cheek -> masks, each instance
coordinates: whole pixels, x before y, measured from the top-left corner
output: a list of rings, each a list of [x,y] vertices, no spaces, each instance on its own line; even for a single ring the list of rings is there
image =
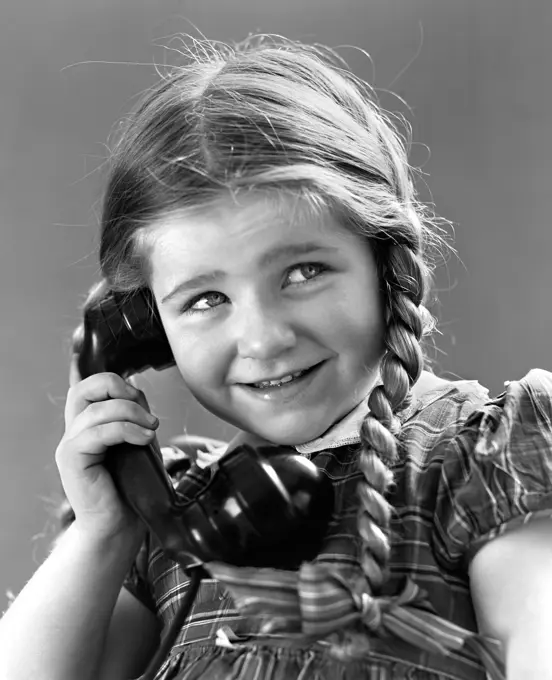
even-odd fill
[[[345,351],[349,351],[356,355],[379,356],[382,350],[385,331],[382,305],[378,290],[372,287],[355,287],[343,292],[340,300],[334,304],[332,313],[324,315],[324,323],[327,329],[327,334],[334,338],[334,345]]]
[[[186,384],[191,391],[201,391],[219,384],[224,378],[226,369],[225,354],[224,350],[220,345],[217,334],[199,334],[174,328],[167,331],[167,335],[175,357],[178,368]]]
[[[384,327],[379,313],[367,314],[360,314],[360,310],[356,317],[344,316],[338,321],[340,325],[339,332],[339,341],[343,352],[347,353],[352,363],[369,364],[380,359],[384,346]]]

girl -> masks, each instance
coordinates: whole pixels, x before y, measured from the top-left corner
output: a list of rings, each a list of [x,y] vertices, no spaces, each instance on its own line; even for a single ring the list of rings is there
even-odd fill
[[[552,626],[552,547],[551,374],[535,369],[493,401],[476,381],[444,381],[424,369],[423,339],[434,327],[425,305],[430,275],[428,252],[437,241],[429,214],[417,203],[403,143],[367,88],[324,51],[277,39],[250,41],[234,49],[203,45],[189,65],[177,68],[153,89],[133,114],[115,150],[103,208],[100,258],[104,280],[86,304],[93,304],[107,291],[150,289],[183,380],[202,406],[241,430],[235,444],[254,437],[295,448],[328,475],[335,489],[335,507],[320,555],[293,571],[210,564],[189,618],[156,676],[158,680],[227,679],[239,680],[360,679],[472,680],[485,678],[552,678],[548,636]],[[189,579],[177,564],[166,557],[118,496],[102,461],[107,448],[121,442],[152,443],[158,423],[139,389],[114,374],[102,373],[81,380],[73,367],[65,414],[66,430],[55,456],[74,519],[52,552],[6,613],[0,627],[0,670],[4,680],[123,680],[143,673],[187,591]],[[177,488],[183,477],[203,483],[226,447],[208,447],[208,461],[200,455],[189,471],[172,474]]]

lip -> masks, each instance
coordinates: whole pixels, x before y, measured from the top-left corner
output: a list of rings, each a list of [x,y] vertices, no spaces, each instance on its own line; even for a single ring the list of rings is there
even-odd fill
[[[244,381],[234,381],[234,384],[241,386],[245,385],[246,386],[250,385],[253,383],[267,382],[269,381],[280,380],[285,377],[301,371],[308,370],[318,365],[323,363],[324,360],[321,360],[307,367],[303,367],[287,370],[276,375],[270,377],[266,377],[257,379],[251,379],[246,382]]]
[[[300,397],[317,379],[327,364],[327,359],[314,365],[314,369],[304,376],[298,379],[278,387],[271,387],[262,389],[252,387],[243,383],[236,385],[249,395],[263,402],[282,403],[293,401]]]

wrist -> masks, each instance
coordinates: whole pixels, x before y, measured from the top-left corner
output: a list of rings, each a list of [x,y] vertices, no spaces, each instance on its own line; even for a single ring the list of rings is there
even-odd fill
[[[140,547],[145,537],[146,529],[141,523],[130,527],[112,527],[100,526],[77,518],[65,532],[70,532],[83,548],[96,552],[110,554],[131,555],[133,559]]]

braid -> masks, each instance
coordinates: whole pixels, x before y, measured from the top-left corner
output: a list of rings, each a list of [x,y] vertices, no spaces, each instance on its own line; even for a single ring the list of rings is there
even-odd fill
[[[364,477],[358,488],[360,503],[358,518],[358,530],[362,543],[361,563],[363,574],[353,588],[365,604],[363,623],[372,633],[377,634],[381,620],[381,613],[376,596],[388,578],[388,562],[391,549],[389,536],[392,507],[385,497],[393,483],[393,474],[389,467],[398,460],[398,437],[401,425],[396,413],[410,404],[412,386],[419,378],[423,364],[423,355],[420,343],[423,332],[423,301],[425,290],[425,267],[421,258],[411,247],[392,245],[387,252],[384,281],[386,290],[387,328],[385,340],[386,352],[381,363],[382,384],[375,387],[369,398],[368,405],[370,410],[362,422],[360,430],[361,447],[359,465]],[[370,648],[370,642],[365,633],[349,629],[332,648],[333,655],[345,660],[360,656]]]

